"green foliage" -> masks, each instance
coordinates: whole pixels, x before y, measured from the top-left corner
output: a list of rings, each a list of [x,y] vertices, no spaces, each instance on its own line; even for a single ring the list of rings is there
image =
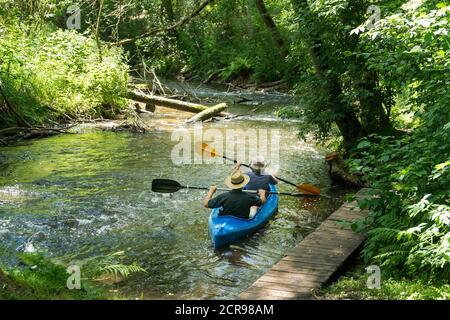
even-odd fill
[[[200,17],[193,20],[181,30],[143,39],[138,42],[138,47],[142,52],[147,64],[153,66],[158,73],[171,76],[181,73],[202,79],[206,79],[213,72],[223,80],[237,80],[263,82],[278,80],[289,75],[290,67],[296,63],[281,57],[278,49],[272,39],[271,34],[261,19],[253,1],[231,0],[229,1],[217,1],[206,8]],[[289,0],[280,1],[264,1],[267,7],[283,37],[289,42],[289,36],[287,29],[292,14],[289,10]],[[198,8],[198,3],[194,1],[173,1],[176,21]],[[158,9],[152,11],[148,9],[148,15],[154,15],[153,21],[160,21],[164,15],[160,14]],[[149,9],[153,5],[151,1],[145,1],[140,5]],[[132,56],[136,48],[129,47]],[[134,59],[135,64],[140,64],[139,59]],[[167,25],[168,21],[162,20]],[[135,31],[135,35],[141,32]]]
[[[107,265],[98,269],[102,272],[109,274],[115,275],[115,276],[119,275],[125,278],[129,276],[130,274],[140,272],[145,272],[145,269],[142,268],[136,264],[129,265],[119,264],[110,264],[112,265]]]
[[[71,119],[91,116],[95,117],[102,116],[110,117],[125,107],[127,102],[123,97],[126,93],[128,80],[128,68],[124,61],[122,52],[117,48],[103,44],[101,61],[96,41],[90,37],[73,31],[53,30],[47,27],[38,27],[32,24],[27,25],[14,21],[7,24],[0,24],[0,77],[3,91],[9,102],[24,119],[31,123],[41,123],[51,119],[61,120],[67,118]],[[12,114],[2,121],[14,122],[16,114]]]
[[[407,85],[409,96],[405,99],[411,107],[416,121],[416,127],[411,134],[399,138],[371,135],[361,140],[354,150],[350,164],[355,171],[364,173],[366,179],[376,191],[376,197],[362,202],[360,206],[369,208],[374,214],[365,221],[370,228],[363,253],[366,260],[372,260],[392,270],[397,269],[428,278],[448,279],[450,275],[450,177],[449,173],[450,135],[450,94],[446,88],[449,84],[448,71],[450,63],[448,34],[442,30],[443,26],[448,25],[450,7],[438,3],[437,7],[429,6],[402,15],[396,14],[386,17],[372,30],[363,36],[363,41],[370,67],[384,74],[389,74],[393,87],[400,90]]]
[[[121,277],[126,278],[134,273],[143,272],[147,271],[141,267],[137,263],[133,262],[132,264],[124,264],[122,261],[126,252],[120,251],[105,256],[95,257],[80,262],[83,268],[90,278],[94,278],[106,274],[116,276],[120,275]]]
[[[53,260],[48,259],[44,255],[37,253],[28,253],[16,254],[13,252],[9,252],[0,246],[0,252],[7,256],[15,255],[18,260],[17,265],[13,268],[0,267],[0,299],[53,299],[60,300],[71,299],[84,300],[118,298],[106,293],[102,286],[93,283],[99,276],[110,275],[115,277],[119,276],[126,278],[136,272],[147,272],[135,263],[130,264],[126,264],[122,262],[124,255],[123,251],[99,257],[90,258],[83,261],[71,262],[70,265],[76,264],[80,266],[81,274],[81,289],[68,290],[67,285],[67,280],[70,275],[66,269],[67,266]]]
[[[125,278],[134,273],[143,272],[147,271],[135,263],[129,264],[118,263],[118,259],[122,258],[125,252],[121,251],[106,256],[98,262],[96,267],[95,272],[100,274],[104,273],[114,275],[116,276],[119,275]]]
[[[251,64],[247,58],[237,57],[236,59],[232,61],[230,65],[223,71],[220,74],[221,78],[225,80],[229,80],[236,77],[243,76],[247,78],[248,78],[251,73],[253,72]]]
[[[400,269],[412,274],[420,274],[425,277],[445,278],[450,276],[450,202],[448,196],[450,192],[450,179],[448,167],[448,154],[450,154],[450,146],[448,142],[448,129],[441,132],[433,132],[433,140],[426,139],[417,132],[400,140],[388,137],[371,136],[360,141],[356,149],[350,164],[354,171],[363,173],[366,179],[376,191],[376,197],[370,200],[364,200],[359,204],[364,208],[368,208],[374,213],[366,221],[370,228],[363,252],[364,257],[391,269]]]
[[[0,270],[0,281],[2,285],[0,288],[0,298],[7,299],[39,299],[54,299],[58,300],[65,299],[86,299],[90,300],[95,299],[103,299],[107,296],[101,290],[92,286],[89,281],[81,281],[81,290],[69,290],[66,285],[69,275],[63,265],[56,264],[39,254],[24,253],[19,255],[21,266],[7,272]]]
[[[323,289],[318,294],[319,299],[359,299],[374,300],[450,300],[450,285],[444,281],[434,282],[427,281],[419,278],[411,278],[385,275],[382,267],[381,272],[381,280],[379,289],[375,288],[371,289],[367,288],[367,280],[370,274],[366,273],[362,266],[358,266],[356,269],[341,277],[338,281]]]

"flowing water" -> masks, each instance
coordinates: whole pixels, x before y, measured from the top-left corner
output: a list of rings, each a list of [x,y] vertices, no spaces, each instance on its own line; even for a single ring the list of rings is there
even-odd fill
[[[135,274],[115,286],[120,293],[130,298],[165,299],[234,298],[317,226],[342,203],[346,190],[331,187],[323,152],[312,143],[300,142],[296,135],[297,123],[278,119],[273,114],[275,109],[291,102],[289,97],[280,95],[254,94],[245,96],[258,103],[245,105],[233,104],[228,111],[244,116],[231,120],[205,123],[203,129],[216,129],[223,134],[226,129],[279,129],[279,175],[297,182],[308,182],[320,187],[332,198],[315,201],[286,197],[281,198],[277,215],[263,228],[255,234],[221,251],[214,251],[208,234],[207,223],[209,212],[201,203],[206,191],[189,190],[170,194],[160,194],[151,192],[151,181],[155,178],[172,178],[184,184],[207,186],[214,184],[224,186],[223,181],[233,166],[229,163],[192,164],[176,165],[172,163],[171,152],[178,141],[171,141],[172,132],[188,114],[159,107],[155,116],[148,121],[154,130],[144,134],[125,132],[106,132],[80,127],[77,133],[21,142],[13,147],[0,148],[0,239],[2,246],[15,251],[39,251],[68,264],[72,261],[104,256],[120,251],[125,251],[125,263],[136,262],[148,272]],[[212,96],[229,101],[243,96],[210,89],[196,91],[199,97]],[[279,191],[293,191],[289,185],[280,183]],[[2,257],[5,263],[13,264],[15,260]],[[193,127],[188,127],[186,135],[192,134]]]

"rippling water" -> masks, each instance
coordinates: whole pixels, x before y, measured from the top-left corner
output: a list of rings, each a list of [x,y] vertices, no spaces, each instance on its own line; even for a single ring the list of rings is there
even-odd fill
[[[222,251],[215,252],[212,247],[207,228],[208,211],[200,204],[206,192],[193,190],[180,192],[170,195],[152,193],[151,179],[163,177],[175,179],[184,184],[208,186],[213,183],[223,187],[223,180],[232,168],[232,164],[172,165],[171,152],[177,142],[170,139],[173,128],[186,114],[161,109],[159,114],[150,120],[155,130],[145,134],[83,130],[80,134],[64,135],[23,142],[15,146],[0,149],[0,238],[2,245],[13,250],[37,250],[65,262],[110,254],[122,250],[126,252],[126,262],[136,262],[148,271],[134,275],[115,287],[128,298],[167,299],[234,298],[262,274],[339,206],[346,190],[332,188],[326,191],[332,198],[315,201],[284,197],[280,201],[278,214],[260,231]],[[205,123],[204,128],[223,130],[233,128],[280,129],[280,176],[299,182],[308,182],[325,189],[331,187],[323,152],[312,144],[299,141],[296,136],[296,123],[278,120],[273,115],[273,110],[282,103],[278,100],[260,106],[234,105],[230,112],[248,115],[231,121]],[[289,185],[279,184],[280,191],[293,191]]]

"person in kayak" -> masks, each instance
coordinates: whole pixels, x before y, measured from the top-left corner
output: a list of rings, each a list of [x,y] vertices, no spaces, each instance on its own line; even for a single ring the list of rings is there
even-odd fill
[[[250,214],[250,209],[255,206],[259,207],[266,202],[266,191],[261,189],[258,196],[252,193],[244,192],[243,189],[246,186],[250,179],[248,175],[242,173],[240,169],[235,169],[231,175],[225,179],[225,184],[232,190],[221,194],[213,198],[214,193],[218,190],[216,186],[211,186],[203,202],[204,206],[211,209],[215,208],[222,207],[222,211],[218,215],[231,215],[240,218],[246,219],[253,218]]]
[[[262,189],[270,192],[270,184],[274,185],[278,183],[278,181],[275,176],[275,174],[264,174],[264,170],[267,166],[266,160],[262,157],[256,157],[251,160],[249,165],[251,172],[246,173],[250,178],[250,182],[246,185],[246,189],[251,190],[257,190]],[[237,163],[236,169],[240,169],[241,163]]]

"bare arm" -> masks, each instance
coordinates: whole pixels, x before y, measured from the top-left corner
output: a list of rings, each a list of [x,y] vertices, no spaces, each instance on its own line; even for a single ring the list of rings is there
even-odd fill
[[[279,165],[276,165],[274,169],[271,173],[272,176],[277,183],[278,183],[278,180],[276,176],[277,176],[279,169]]]
[[[258,192],[261,199],[262,205],[266,202],[266,190],[261,189],[260,188]]]
[[[203,203],[204,207],[209,208],[208,205],[209,200],[211,200],[211,199],[216,191],[217,191],[217,187],[215,186],[211,186],[206,196],[203,201]]]

